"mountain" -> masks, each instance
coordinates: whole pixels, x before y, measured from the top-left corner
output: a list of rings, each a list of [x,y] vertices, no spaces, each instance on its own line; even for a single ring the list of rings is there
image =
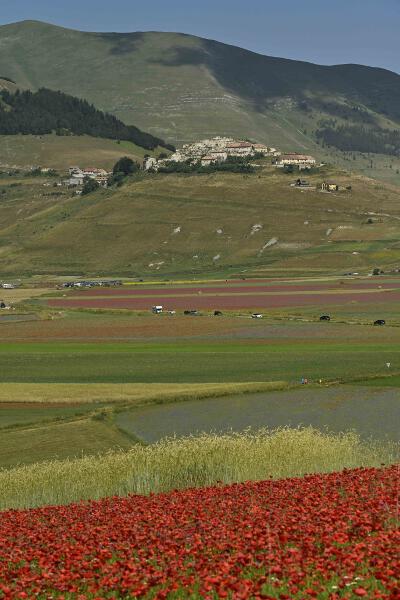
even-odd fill
[[[335,162],[341,166],[348,164],[371,175],[379,174],[399,183],[400,153],[398,134],[400,127],[400,76],[387,70],[357,65],[322,66],[304,62],[265,56],[218,42],[178,33],[139,32],[133,33],[93,33],[74,31],[35,21],[26,21],[0,27],[0,77],[7,77],[23,88],[37,89],[43,87],[59,90],[87,100],[101,110],[111,113],[127,124],[134,124],[155,136],[176,144],[210,135],[227,134],[249,138],[288,150],[307,151]]]

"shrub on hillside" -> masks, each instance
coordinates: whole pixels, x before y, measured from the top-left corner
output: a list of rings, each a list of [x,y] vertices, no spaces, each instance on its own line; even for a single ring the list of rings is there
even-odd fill
[[[193,173],[202,174],[208,174],[218,172],[247,173],[255,173],[255,167],[250,164],[246,159],[230,157],[226,162],[218,163],[214,163],[207,166],[202,166],[200,162],[187,161],[183,162],[168,161],[158,169],[158,172],[163,173],[184,173],[189,174]]]
[[[84,184],[82,191],[82,195],[87,195],[99,189],[99,184],[96,180],[92,179],[87,179]]]
[[[118,160],[115,164],[113,168],[113,174],[121,173],[126,176],[128,176],[140,170],[140,165],[128,157],[123,157]]]

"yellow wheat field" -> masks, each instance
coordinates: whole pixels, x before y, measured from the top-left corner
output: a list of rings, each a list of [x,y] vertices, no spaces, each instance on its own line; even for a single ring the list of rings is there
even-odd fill
[[[221,435],[203,434],[199,436],[180,439],[167,439],[151,446],[138,445],[127,451],[113,452],[98,456],[42,463],[0,471],[0,508],[22,508],[53,504],[64,504],[77,501],[131,493],[146,494],[190,487],[201,487],[215,484],[298,476],[315,472],[328,472],[361,466],[376,466],[395,462],[398,457],[398,446],[391,444],[364,442],[354,433],[332,434],[309,428],[288,429],[284,428],[272,431],[262,430],[255,432],[249,430],[239,434],[231,433]]]

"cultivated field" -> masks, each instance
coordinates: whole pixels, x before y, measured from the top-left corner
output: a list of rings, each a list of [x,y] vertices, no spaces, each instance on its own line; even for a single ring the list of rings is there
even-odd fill
[[[142,406],[148,403],[159,403],[170,400],[178,401],[188,399],[219,397],[224,395],[260,392],[286,388],[284,382],[258,383],[222,383],[170,384],[166,383],[124,384],[58,384],[12,383],[0,385],[0,408],[7,404],[37,405],[68,405],[101,404],[114,403],[134,405],[136,403]]]
[[[47,415],[49,419],[48,425],[44,423],[25,426],[20,423],[18,427],[10,426],[6,429],[1,431],[0,452],[0,463],[2,468],[15,467],[20,464],[29,465],[46,460],[66,459],[94,455],[119,448],[124,449],[130,448],[134,442],[132,437],[126,435],[113,426],[90,418],[86,419],[79,416],[79,409],[75,408],[75,418],[69,421],[57,422],[61,415],[53,416],[45,407],[42,414],[42,420]],[[56,480],[52,483],[57,487]]]
[[[50,597],[177,598],[197,600],[208,598],[256,599],[261,598],[301,600],[312,598],[394,600],[398,598],[398,509],[398,468],[392,467],[383,469],[360,469],[326,475],[311,475],[304,478],[223,486],[146,497],[111,498],[98,502],[44,508],[21,512],[10,511],[3,513],[0,526],[0,551],[4,559],[0,564],[0,592],[5,597]]]
[[[281,342],[256,339],[250,340],[237,340],[127,343],[106,342],[94,344],[69,342],[39,343],[16,343],[0,344],[0,359],[3,367],[0,376],[0,382],[41,383],[187,383],[279,381],[299,382],[302,376],[312,381],[351,381],[358,378],[381,377],[387,374],[386,362],[390,362],[392,375],[400,372],[400,342],[384,343],[372,343],[318,340],[296,341],[292,338]]]
[[[122,430],[116,422],[116,416],[120,411],[139,406],[172,402],[182,402],[198,399],[220,398],[226,395],[239,394],[285,389],[288,385],[283,382],[263,383],[211,384],[87,384],[37,384],[33,383],[17,384],[0,384],[0,469],[47,460],[80,457],[119,448],[128,448],[137,443],[137,437]]]
[[[288,389],[272,390],[265,392],[234,394],[218,398],[189,399],[179,403],[149,404],[145,406],[132,406],[115,413],[115,423],[123,432],[150,444],[170,436],[176,435],[182,437],[200,432],[222,432],[233,431],[240,432],[248,428],[255,429],[262,427],[270,428],[310,426],[321,431],[329,431],[339,434],[344,431],[356,431],[364,442],[372,439],[376,440],[398,442],[400,413],[399,390],[393,387],[371,386],[353,384],[328,386],[318,385],[296,386]]]
[[[380,420],[363,408],[363,419],[357,419],[357,407],[354,402],[375,394],[380,413],[391,416],[400,378],[400,323],[396,298],[400,291],[397,276],[368,278],[282,279],[250,279],[162,282],[146,283],[127,281],[121,288],[59,291],[49,277],[22,280],[22,287],[16,290],[14,319],[1,318],[0,370],[0,466],[11,470],[20,465],[63,459],[78,460],[109,451],[137,449],[137,444],[175,433],[182,436],[202,429],[197,420],[190,428],[185,412],[175,411],[176,423],[162,434],[157,416],[153,416],[154,432],[142,432],[144,406],[179,402],[199,403],[192,416],[206,412],[209,417],[204,430],[223,430],[228,422],[238,431],[249,425],[279,426],[305,424],[341,431],[353,428],[363,435],[362,445],[366,444],[365,431],[375,439],[381,439]],[[259,402],[260,417],[250,423],[236,412],[239,405],[253,402],[251,392],[262,392],[266,398]],[[183,315],[183,308],[172,314],[153,315],[150,309],[153,304],[161,303],[174,310],[181,299],[186,307],[199,308],[201,316]],[[332,461],[332,468],[366,464],[356,452],[350,462]],[[287,418],[278,418],[275,405],[279,396],[279,405],[287,406]],[[315,417],[309,419],[303,409],[305,395]],[[223,302],[223,316],[212,316],[217,301]],[[250,314],[261,307],[264,318],[251,320]],[[130,307],[123,310],[115,307],[115,301],[128,302]],[[386,318],[385,327],[373,327],[376,318]],[[238,300],[245,303],[245,308],[225,308]],[[322,312],[331,315],[331,322],[318,322]],[[308,378],[309,388],[301,387],[301,378]],[[253,418],[256,413],[249,405],[246,415]],[[340,382],[351,383],[345,390],[336,386]],[[205,301],[207,308],[200,310],[199,301]],[[99,301],[107,303],[104,308],[96,308]],[[228,420],[237,413],[236,423]],[[81,301],[87,302],[89,306],[79,307]]]
[[[222,133],[265,141],[281,149],[311,153],[324,165],[290,174],[260,156],[251,172],[168,174],[140,171],[105,188],[82,194],[60,183],[72,165],[110,169],[122,155],[141,162],[147,151],[128,142],[72,135],[0,136],[0,284],[15,282],[16,288],[0,290],[0,600],[306,600],[400,600],[399,582],[400,382],[400,156],[339,152],[318,138],[317,127],[365,124],[398,131],[398,81],[395,74],[346,64],[331,68],[261,56],[202,38],[164,33],[83,33],[31,21],[0,27],[0,88],[13,89],[9,76],[25,89],[44,85],[74,93],[166,139],[181,142]],[[65,287],[66,281],[120,279],[117,287]],[[163,305],[163,314],[153,314],[153,305]],[[328,180],[336,184],[334,193],[325,189]],[[41,174],[38,165],[58,171]]]
[[[335,280],[315,283],[309,282],[266,282],[262,280],[238,283],[234,281],[212,286],[200,283],[196,286],[170,285],[159,288],[152,286],[144,286],[118,289],[91,289],[83,291],[71,291],[60,299],[56,298],[48,300],[48,306],[55,308],[80,308],[123,309],[138,310],[149,309],[154,305],[162,305],[166,310],[179,309],[222,309],[233,310],[270,309],[309,306],[321,307],[335,305],[347,305],[353,303],[387,303],[400,301],[400,277],[389,282],[376,277],[368,280]]]
[[[378,442],[363,443],[355,433],[327,434],[311,428],[297,429],[282,428],[275,431],[264,430],[239,434],[213,435],[209,434],[177,440],[172,438],[147,446],[137,444],[128,451],[109,452],[97,457],[91,456],[69,460],[56,460],[0,471],[0,508],[21,508],[51,504],[65,504],[76,501],[132,493],[146,494],[193,487],[202,487],[215,484],[298,476],[313,472],[320,473],[361,466],[378,466],[382,463],[389,464],[398,458],[398,448],[393,444]],[[79,433],[90,437],[92,433],[83,422]],[[67,433],[71,430],[70,426],[63,426]]]

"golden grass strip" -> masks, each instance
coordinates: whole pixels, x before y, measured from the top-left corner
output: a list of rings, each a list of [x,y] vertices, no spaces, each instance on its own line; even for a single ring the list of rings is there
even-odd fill
[[[179,384],[158,383],[98,384],[90,383],[86,384],[76,383],[61,384],[9,383],[0,384],[0,403],[30,403],[77,403],[81,404],[96,403],[124,403],[141,404],[155,402],[207,398],[235,394],[281,390],[289,387],[286,382],[276,382],[214,383]]]
[[[318,431],[310,427],[294,429],[286,428],[269,431],[264,429],[256,432],[230,433],[222,435],[205,434],[181,439],[167,439],[151,446],[137,445],[125,452],[110,452],[104,455],[41,463],[0,471],[0,509],[32,507],[49,504],[65,504],[76,501],[130,493],[147,494],[191,487],[203,487],[221,482],[226,484],[251,480],[300,476],[308,473],[337,471],[342,469],[393,463],[398,459],[398,445],[386,443],[362,441],[354,432],[339,434]]]
[[[4,290],[2,289],[0,293],[3,300],[8,304],[13,304],[25,301],[34,298],[42,296],[52,290],[45,288],[17,288],[9,290],[8,289]]]

